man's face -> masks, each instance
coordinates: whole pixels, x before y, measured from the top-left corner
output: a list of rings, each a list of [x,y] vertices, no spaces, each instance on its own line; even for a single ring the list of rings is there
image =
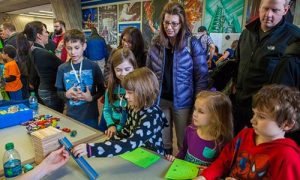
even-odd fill
[[[63,27],[59,24],[61,23],[56,22],[55,24],[54,22],[54,33],[57,35],[61,35],[63,32]]]
[[[261,25],[262,30],[265,31],[271,30],[274,27],[281,21],[283,17],[287,12],[289,7],[288,6],[285,6],[285,0],[262,0],[259,10],[259,14]]]

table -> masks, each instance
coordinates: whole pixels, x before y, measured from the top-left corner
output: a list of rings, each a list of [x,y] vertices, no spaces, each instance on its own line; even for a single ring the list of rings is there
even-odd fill
[[[0,144],[0,158],[2,159],[3,155],[5,151],[5,144],[9,142],[13,142],[16,150],[20,153],[22,164],[30,163],[34,163],[34,151],[30,135],[28,134],[25,126],[17,125],[19,126],[15,126],[3,129],[0,129],[0,135],[1,139]],[[39,114],[49,114],[59,118],[58,124],[61,128],[66,127],[70,128],[72,130],[77,130],[77,137],[70,137],[70,135],[65,132],[66,137],[74,144],[77,144],[85,142],[90,142],[96,138],[103,136],[103,133],[97,130],[83,124],[73,119],[42,105],[39,105]],[[3,167],[1,164],[0,169],[0,177],[3,176]]]
[[[123,159],[117,156],[110,158],[90,158],[84,157],[87,161],[100,175],[99,179],[107,180],[105,179],[114,180],[132,180],[136,179],[141,180],[150,180],[163,179],[169,168],[172,163],[163,158],[159,159],[156,163],[149,167],[144,169],[135,165],[128,161]],[[74,160],[71,157],[69,161],[65,166],[50,174],[42,179],[51,180],[57,179],[66,180],[79,180],[88,179],[88,176],[82,171]],[[104,138],[99,138],[93,142],[99,142],[104,141]]]

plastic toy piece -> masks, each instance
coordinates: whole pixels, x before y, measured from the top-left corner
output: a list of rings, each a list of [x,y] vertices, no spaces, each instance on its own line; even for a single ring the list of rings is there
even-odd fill
[[[59,142],[64,146],[65,146],[66,150],[69,152],[72,157],[77,163],[82,170],[88,175],[89,179],[95,180],[99,175],[88,163],[83,157],[75,157],[71,152],[71,150],[73,147],[72,143],[65,137],[64,137],[60,139],[59,138]]]
[[[67,128],[63,128],[62,131],[68,133],[72,132],[71,131],[71,129]]]
[[[77,135],[77,131],[76,130],[72,130],[70,133],[71,138],[72,137],[75,137]]]
[[[34,168],[31,164],[25,164],[23,167],[24,173],[26,173]]]

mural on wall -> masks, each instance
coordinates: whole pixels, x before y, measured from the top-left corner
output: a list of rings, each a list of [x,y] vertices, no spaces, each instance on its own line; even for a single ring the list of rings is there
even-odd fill
[[[183,6],[185,10],[186,14],[186,15],[190,29],[193,33],[196,33],[199,26],[200,27],[202,25],[203,1],[201,0],[179,0],[179,1]]]
[[[150,43],[155,31],[157,31],[158,30],[154,27],[152,18],[153,10],[151,1],[145,1],[144,3],[143,1],[142,16],[142,26],[143,28],[142,33],[146,47],[149,47]]]
[[[107,44],[113,45],[117,45],[117,33],[117,5],[110,5],[106,6],[103,6],[99,7],[99,34],[105,39]]]
[[[97,8],[91,8],[87,9],[83,9],[82,12],[82,20],[83,20],[82,24],[82,28],[85,29],[90,29],[92,27],[97,27],[98,25],[98,13]]]
[[[130,21],[140,21],[141,19],[141,2],[132,2],[134,3],[130,3],[120,4],[119,7],[119,22]]]
[[[238,0],[234,1],[230,0],[208,0],[206,1],[205,14],[205,25],[208,29],[209,32],[214,33],[238,33],[242,31],[242,21],[244,9],[244,0]]]

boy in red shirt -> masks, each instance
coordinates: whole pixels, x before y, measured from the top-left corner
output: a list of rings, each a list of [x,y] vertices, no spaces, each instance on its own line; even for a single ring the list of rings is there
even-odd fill
[[[200,177],[196,178],[199,180],[209,179],[216,179],[221,177],[230,176],[225,179],[287,179],[291,180],[300,178],[300,151],[298,145],[292,140],[288,138],[284,138],[285,133],[288,131],[299,129],[300,113],[300,93],[297,89],[292,89],[286,86],[280,85],[270,85],[262,88],[253,98],[253,109],[254,115],[251,121],[253,128],[244,128],[230,143],[225,146],[220,155],[209,167],[202,172]]]
[[[21,87],[22,89],[22,84],[20,78],[21,75],[17,64],[15,60],[13,58],[17,57],[16,56],[16,50],[13,46],[9,45],[8,45],[3,48],[3,52],[2,57],[5,63],[4,70],[4,76],[6,84],[5,85],[5,91],[8,92],[11,100],[22,100],[22,92]]]

